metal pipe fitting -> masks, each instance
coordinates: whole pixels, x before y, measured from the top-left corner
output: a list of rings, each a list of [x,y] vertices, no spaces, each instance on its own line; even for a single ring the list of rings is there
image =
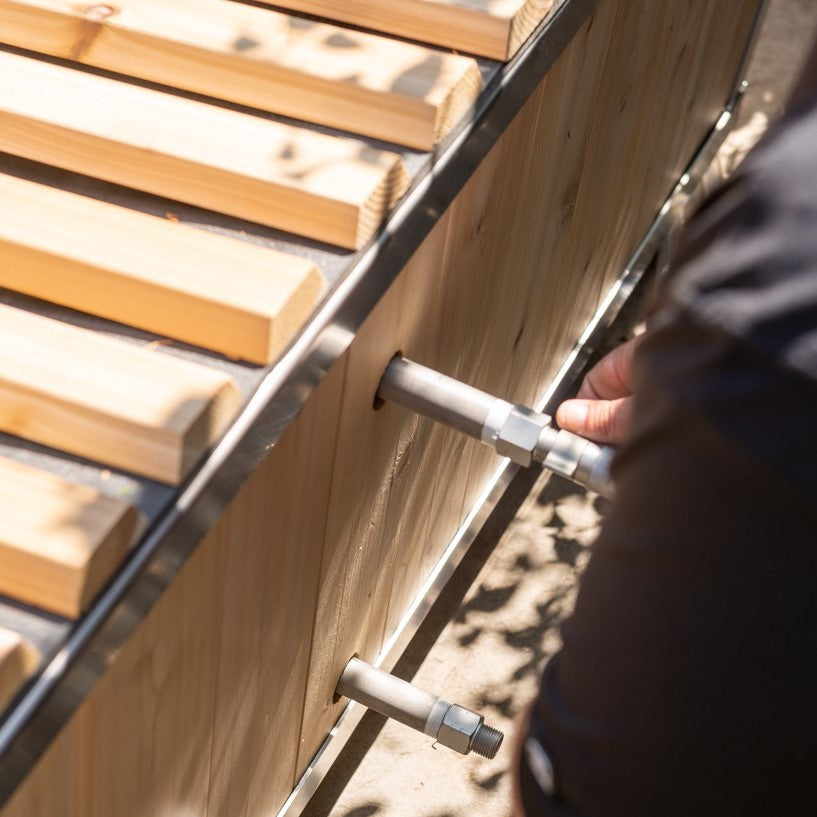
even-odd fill
[[[614,494],[609,470],[614,450],[552,426],[550,416],[500,399],[398,355],[389,363],[378,387],[378,395],[381,399],[397,403],[417,413],[456,429],[495,448],[498,453],[525,467],[537,462],[549,469],[608,498]]]
[[[464,755],[472,751],[489,759],[494,758],[502,743],[504,736],[502,732],[485,724],[483,717],[463,707],[450,703],[407,682],[353,657],[344,670],[336,688],[337,695],[346,697],[433,738],[438,742]]]

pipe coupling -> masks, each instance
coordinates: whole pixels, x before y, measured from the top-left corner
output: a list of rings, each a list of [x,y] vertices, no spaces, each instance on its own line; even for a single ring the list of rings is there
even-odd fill
[[[485,724],[482,716],[456,704],[452,704],[442,698],[353,657],[348,663],[337,685],[336,694],[344,696],[427,735],[439,743],[463,754],[474,752],[490,759],[495,757],[503,741],[503,733]]]
[[[550,470],[578,483],[607,498],[612,498],[614,494],[614,487],[610,473],[610,467],[615,451],[612,447],[600,445],[567,431],[548,427],[543,429],[534,454],[534,459]]]
[[[482,716],[456,704],[452,704],[448,707],[436,736],[438,742],[464,755],[473,751],[482,756],[491,759],[495,757],[503,741],[503,733],[485,724]]]
[[[493,446],[499,454],[524,467],[528,467],[532,464],[543,429],[547,428],[550,421],[550,417],[520,405],[514,405],[497,399],[486,419],[482,436],[483,442]]]

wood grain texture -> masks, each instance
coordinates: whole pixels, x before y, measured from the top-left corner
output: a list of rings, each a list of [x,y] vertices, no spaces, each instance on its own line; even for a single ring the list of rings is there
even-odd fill
[[[178,483],[225,428],[240,406],[240,393],[230,377],[218,371],[10,307],[0,305],[0,430],[167,483]]]
[[[480,170],[452,207],[452,220],[461,220],[461,230],[448,243],[444,286],[452,288],[452,295],[443,298],[446,306],[445,326],[460,326],[465,348],[444,362],[444,369],[469,382],[528,405],[537,398],[560,364],[566,350],[556,346],[567,312],[560,289],[568,273],[559,265],[573,211],[572,206],[585,155],[614,10],[609,3],[599,5],[512,124],[497,147]],[[462,504],[453,516],[434,510],[413,583],[416,589],[434,567],[448,541],[497,467],[498,459],[491,449],[461,437],[437,452],[437,483],[430,502],[457,487]],[[517,213],[513,222],[504,220],[502,206],[494,208],[493,194],[498,187],[500,197],[516,194],[526,205],[521,209],[506,201],[505,207]],[[468,291],[478,277],[480,297],[466,299],[453,293]],[[467,329],[487,321],[493,326],[490,335]],[[495,323],[490,306],[494,302],[504,318]],[[524,132],[536,134],[533,143]],[[476,229],[478,240],[470,238]]]
[[[219,627],[220,637],[217,696],[213,722],[214,733],[211,766],[210,815],[275,815],[294,785],[328,500],[331,486],[332,456],[336,441],[346,361],[343,357],[324,379],[301,414],[274,447],[229,510],[225,529],[229,545],[224,558],[223,590],[224,610]]]
[[[285,0],[274,4],[292,10],[311,14],[499,60],[509,59],[547,14],[552,6],[552,0],[391,0],[387,3],[376,0],[345,0],[341,3],[330,0]]]
[[[299,769],[305,765],[317,749],[339,712],[339,705],[333,701],[334,689],[345,663],[358,651],[366,661],[375,656],[366,649],[364,631],[373,624],[369,614],[378,582],[387,585],[382,529],[396,453],[395,445],[403,419],[388,411],[374,412],[373,403],[380,375],[391,357],[399,348],[399,309],[404,291],[402,280],[398,280],[363,325],[348,355],[332,474],[332,484],[324,540],[304,715],[305,728],[301,738]],[[367,474],[362,482],[356,477]]]
[[[114,5],[81,5],[71,0],[0,0],[0,16],[4,19],[0,37],[6,43],[265,110],[429,151],[462,117],[481,89],[481,76],[475,60],[268,10],[219,0],[122,0]]]
[[[444,247],[447,220],[443,218],[410,263],[410,275],[404,271],[360,330],[348,353],[324,539],[317,604],[298,765],[300,772],[312,757],[339,713],[340,705],[333,700],[336,683],[348,660],[356,653],[366,660],[374,658],[382,644],[391,586],[391,574],[398,555],[391,528],[403,518],[400,506],[390,504],[400,496],[393,487],[417,471],[406,467],[419,425],[417,418],[393,405],[374,411],[373,404],[380,378],[391,357],[399,350],[419,352],[421,348],[431,348],[436,334],[434,295],[440,280],[436,261]]]
[[[113,665],[1,814],[6,817],[83,817],[205,814],[214,817],[274,815],[293,787],[323,533],[334,443],[345,365],[342,359],[318,387],[311,401],[275,445],[118,656]]]
[[[163,596],[120,651],[84,703],[50,745],[41,760],[2,811],[3,817],[133,817],[207,814],[213,713],[215,704],[222,594],[223,557],[230,544],[225,516],[204,539]]]
[[[33,646],[17,634],[0,627],[0,714],[4,710],[9,701],[35,669],[39,661],[39,654]]]
[[[665,79],[676,75],[660,62],[666,52],[671,62],[695,51],[686,32],[696,30],[695,9],[678,9],[663,3],[646,11],[609,3],[600,5],[452,205],[444,244],[436,236],[438,287],[432,287],[411,263],[361,331],[352,347],[336,463],[336,489],[332,496],[303,737],[302,767],[339,710],[330,693],[343,664],[354,652],[371,659],[378,653],[496,467],[497,455],[478,443],[425,429],[423,422],[409,416],[376,418],[365,424],[369,395],[377,385],[373,376],[396,349],[473,384],[524,403],[538,397],[585,326],[627,254],[632,252],[649,223],[630,216],[610,231],[597,218],[596,201],[642,204],[635,186],[625,187],[629,170],[644,184],[653,155],[669,161],[666,145],[683,122],[660,118],[660,134],[650,129],[656,98],[671,91]],[[590,266],[568,253],[591,228],[594,248],[610,252],[608,263]],[[404,334],[400,323],[416,311],[415,295],[422,304],[422,332]],[[628,48],[639,12],[647,57]],[[620,134],[621,122],[612,109],[623,103],[634,123],[625,140]],[[623,168],[619,177],[596,165],[612,155]],[[651,178],[653,211],[662,203],[660,188]],[[384,587],[390,587],[385,627],[381,628]],[[353,478],[355,473],[368,475],[366,486]],[[700,123],[697,139],[714,123]],[[650,62],[662,70],[647,71]],[[490,334],[475,328],[491,326]],[[665,39],[669,30],[678,40]]]
[[[691,157],[681,155],[682,143],[675,137],[679,129],[685,132],[688,153],[702,140],[726,101],[727,89],[710,83],[710,78],[694,74],[695,53],[705,47],[723,50],[702,38],[698,29],[700,17],[706,15],[712,0],[692,0],[682,3],[618,4],[588,154],[576,201],[574,225],[561,263],[568,269],[577,271],[575,277],[566,277],[563,286],[575,323],[583,324],[593,315],[591,306],[613,282],[635,249],[635,240],[644,234],[677,179],[669,179],[666,168],[675,168],[679,174]],[[697,83],[701,102],[712,112],[709,117],[689,118],[681,103],[683,94],[678,84]],[[576,341],[566,332],[560,342],[564,347]],[[645,43],[643,48],[632,49],[633,40]],[[622,201],[633,202],[629,207],[622,207]],[[592,210],[595,219],[584,216]]]
[[[675,122],[681,131],[683,89],[694,70],[695,44],[701,36],[699,17],[705,17],[710,1],[705,3],[688,1],[672,4],[657,4],[645,10],[638,24],[653,32],[650,44],[630,58],[628,70],[633,79],[644,70],[649,72],[648,81],[631,85],[616,123],[621,146],[617,155],[618,165],[610,175],[612,185],[596,192],[597,206],[618,233],[616,241],[605,242],[602,250],[598,234],[590,239],[596,249],[588,255],[586,248],[581,250],[587,260],[582,262],[610,271],[598,281],[603,291],[612,281],[614,268],[621,269],[635,248],[622,238],[637,232],[644,233],[657,214],[660,206],[670,192],[682,169],[671,179],[666,174],[679,160],[671,156],[673,140],[664,136],[668,123]],[[616,206],[614,190],[617,185],[619,195],[633,202],[633,206],[625,209]],[[615,40],[611,47],[625,49],[629,34]],[[626,161],[623,153],[628,142],[631,146]]]
[[[72,618],[80,614],[120,564],[133,541],[139,525],[138,511],[127,502],[106,496],[89,487],[72,483],[54,475],[0,457],[0,592],[16,600]]]
[[[337,138],[13,54],[0,52],[0,150],[64,168],[349,248],[356,248],[367,242],[406,187],[409,179],[400,156],[351,140]]]
[[[519,262],[524,266],[539,267],[541,274],[529,277],[522,285],[528,306],[522,313],[512,336],[506,336],[503,346],[512,359],[505,388],[513,400],[529,405],[541,397],[541,386],[551,381],[583,327],[576,323],[568,325],[571,304],[569,299],[582,297],[583,288],[589,284],[575,271],[577,291],[570,291],[566,284],[572,273],[561,274],[565,252],[576,218],[576,202],[591,142],[592,128],[596,117],[600,87],[609,55],[608,47],[616,12],[616,3],[603,3],[598,5],[585,26],[580,29],[570,47],[549,72],[534,128],[539,133],[544,144],[532,161],[531,175],[539,180],[538,185],[525,191],[532,197],[532,212],[540,213],[538,224],[528,223],[527,229],[531,239],[524,244]],[[559,163],[550,162],[547,156],[559,155]]]
[[[323,287],[322,277],[311,261],[12,177],[0,174],[0,208],[5,215],[0,224],[0,285],[37,297],[263,365],[274,360],[311,314]]]

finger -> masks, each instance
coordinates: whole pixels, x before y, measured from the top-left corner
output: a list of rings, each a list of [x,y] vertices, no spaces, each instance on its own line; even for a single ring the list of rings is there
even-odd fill
[[[635,348],[643,336],[640,335],[615,348],[597,363],[585,377],[577,395],[579,399],[610,400],[628,396],[632,393],[632,361]]]
[[[633,397],[627,397],[614,400],[590,400],[578,399],[568,400],[561,404],[556,413],[556,420],[561,428],[600,443],[618,445],[624,441],[629,433],[633,403]]]

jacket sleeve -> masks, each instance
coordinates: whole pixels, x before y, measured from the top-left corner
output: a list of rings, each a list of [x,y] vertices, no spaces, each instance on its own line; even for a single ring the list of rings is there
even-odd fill
[[[812,779],[817,727],[817,371],[817,119],[814,107],[799,111],[688,224],[673,278],[665,283],[656,318],[636,356],[634,429],[612,467],[618,490],[582,580],[574,613],[563,627],[563,648],[547,665],[527,729],[531,748],[541,747],[552,768],[553,791],[548,794],[536,752],[523,752],[518,782],[527,815],[606,817],[807,814],[813,809]]]

